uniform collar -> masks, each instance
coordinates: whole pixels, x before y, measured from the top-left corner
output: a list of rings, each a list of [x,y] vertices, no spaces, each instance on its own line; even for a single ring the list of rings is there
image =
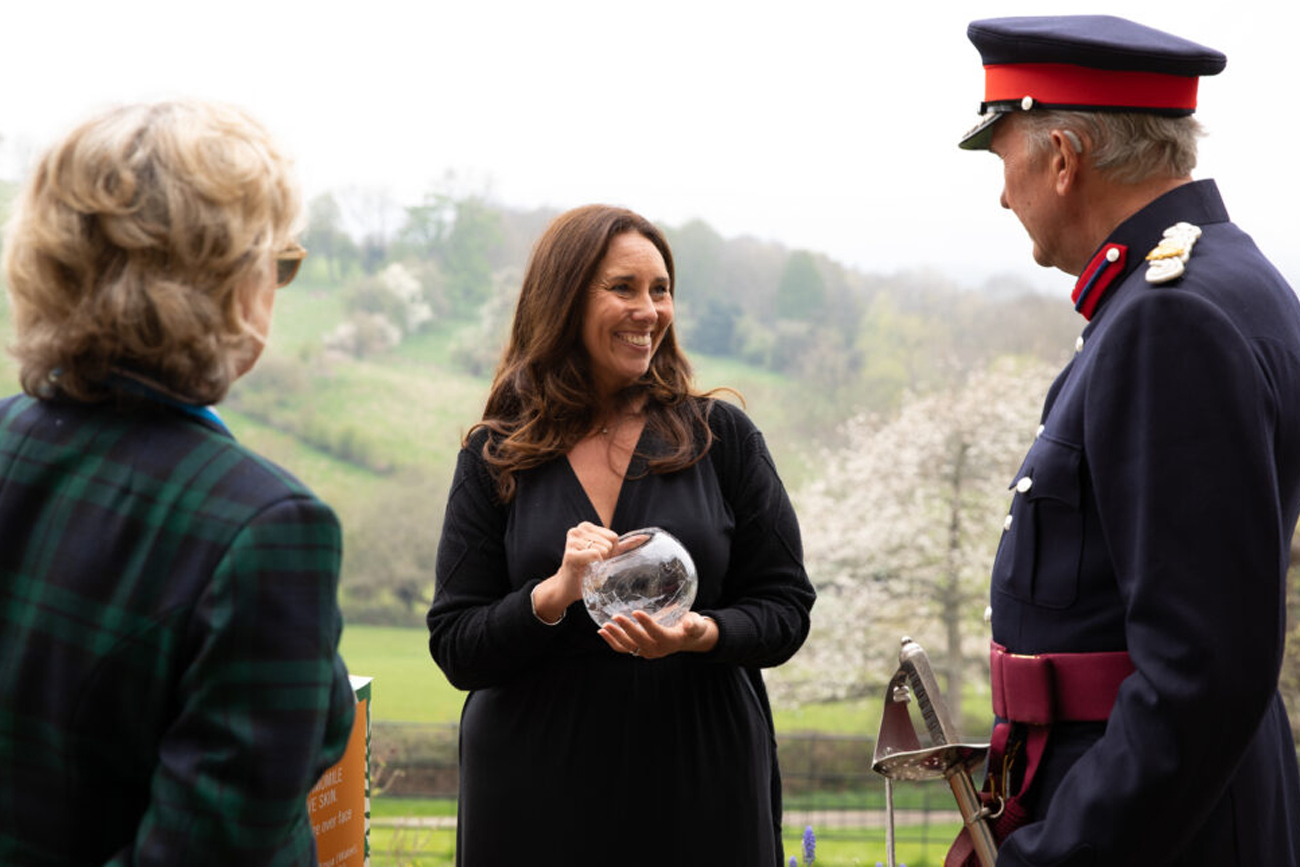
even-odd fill
[[[1198,226],[1229,221],[1228,213],[1214,181],[1209,179],[1183,184],[1157,198],[1119,225],[1093,255],[1077,281],[1072,296],[1081,314],[1091,321],[1112,297],[1122,294],[1128,277],[1140,266],[1145,264],[1145,255],[1159,243],[1165,229],[1177,222],[1184,221]]]

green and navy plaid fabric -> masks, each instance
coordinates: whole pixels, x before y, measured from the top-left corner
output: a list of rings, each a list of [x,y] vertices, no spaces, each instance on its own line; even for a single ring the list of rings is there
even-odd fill
[[[0,401],[0,864],[314,865],[316,859],[304,798],[314,781],[344,750],[353,715],[353,695],[337,648],[342,623],[336,595],[341,541],[332,511],[291,475],[246,450],[213,424],[167,407],[121,409],[18,397]]]

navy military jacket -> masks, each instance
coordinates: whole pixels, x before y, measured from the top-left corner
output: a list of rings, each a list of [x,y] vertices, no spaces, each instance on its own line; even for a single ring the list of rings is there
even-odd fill
[[[1123,272],[1084,331],[1079,350],[1048,391],[1040,432],[1017,475],[1009,526],[1001,541],[992,576],[992,638],[1016,654],[1128,650],[1137,670],[1124,681],[1108,722],[1056,724],[1034,785],[1039,789],[1032,822],[1008,837],[999,854],[998,865],[1300,865],[1300,788],[1294,744],[1277,685],[1285,629],[1285,581],[1290,537],[1300,514],[1300,306],[1294,293],[1245,233],[1231,223],[1213,181],[1178,186],[1123,223],[1106,242],[1129,247]],[[1147,283],[1143,258],[1179,220],[1203,229],[1180,278],[1164,284]]]

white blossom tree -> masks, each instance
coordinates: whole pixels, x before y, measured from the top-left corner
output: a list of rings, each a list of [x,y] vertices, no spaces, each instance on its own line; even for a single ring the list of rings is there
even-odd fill
[[[433,309],[425,299],[421,282],[411,269],[401,263],[392,263],[377,274],[362,279],[350,288],[346,304],[349,309],[349,317],[323,336],[324,347],[332,353],[359,358],[388,350],[398,345],[406,335],[412,334],[434,319]]]
[[[946,674],[948,703],[955,719],[960,719],[960,699],[966,666],[985,653],[988,633],[982,616],[988,599],[988,578],[1010,498],[1008,487],[1034,435],[1045,394],[1056,370],[1040,361],[1003,358],[948,389],[906,399],[896,415],[886,420],[865,414],[852,419],[843,428],[843,445],[823,454],[818,479],[794,498],[804,538],[807,569],[819,592],[810,638],[797,658],[769,679],[778,700],[799,702],[875,695],[892,673],[900,636],[908,633],[928,648],[937,671]]]

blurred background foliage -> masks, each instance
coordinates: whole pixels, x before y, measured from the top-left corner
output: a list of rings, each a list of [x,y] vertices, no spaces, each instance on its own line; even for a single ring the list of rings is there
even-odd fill
[[[822,254],[751,237],[726,238],[699,219],[663,227],[677,259],[676,323],[701,387],[734,386],[767,438],[804,523],[810,573],[824,595],[807,649],[771,678],[774,696],[786,707],[871,696],[891,674],[899,629],[924,636],[956,699],[985,680],[987,578],[1007,501],[1006,485],[1031,439],[1046,385],[1071,353],[1082,323],[1066,300],[1067,279],[1061,278],[1061,297],[1043,296],[1010,275],[967,286],[925,268],[880,274],[846,267]],[[271,346],[256,370],[237,383],[221,410],[240,440],[294,471],[337,509],[346,532],[342,603],[351,623],[419,627],[432,594],[434,561],[448,484],[463,434],[478,417],[500,352],[531,245],[556,213],[511,208],[448,175],[415,205],[402,206],[382,192],[353,188],[325,192],[308,201],[302,240],[311,253],[297,282],[278,294]],[[1288,595],[1290,639],[1282,681],[1295,720],[1300,719],[1300,589],[1294,569]],[[16,364],[0,355],[0,380],[16,390]],[[0,181],[0,212],[7,211],[15,185]],[[0,336],[9,334],[7,300],[0,300]]]

